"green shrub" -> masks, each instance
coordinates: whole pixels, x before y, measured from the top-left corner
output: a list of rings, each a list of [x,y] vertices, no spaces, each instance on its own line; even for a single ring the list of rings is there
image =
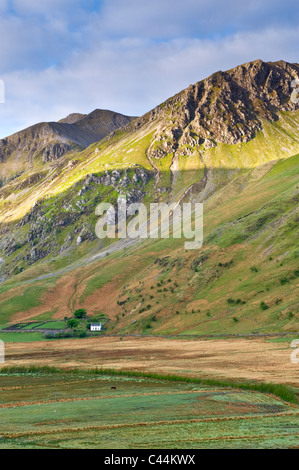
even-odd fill
[[[82,309],[78,309],[74,312],[74,316],[77,318],[81,319],[86,317],[87,315],[87,314],[86,310],[81,308]]]
[[[72,329],[76,328],[79,324],[80,323],[78,319],[71,319],[67,321],[67,326]]]
[[[14,275],[17,275],[23,272],[24,270],[24,268],[18,267],[17,266],[14,270]]]
[[[86,329],[83,329],[79,331],[78,330],[77,335],[78,337],[82,338],[87,336],[87,332]]]
[[[228,301],[227,302],[230,304],[237,304],[235,305],[240,304],[242,305],[246,304],[246,301],[241,300],[240,298],[235,300],[231,298],[230,298],[226,300]]]

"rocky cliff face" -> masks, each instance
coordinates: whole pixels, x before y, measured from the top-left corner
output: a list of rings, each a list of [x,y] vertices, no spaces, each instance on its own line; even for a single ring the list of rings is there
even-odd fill
[[[151,150],[151,157],[160,158],[176,150],[180,146],[188,145],[192,147],[203,144],[205,148],[215,147],[217,143],[234,144],[251,141],[263,127],[263,120],[274,122],[278,119],[277,111],[293,111],[299,108],[299,104],[294,103],[290,100],[293,89],[291,85],[293,80],[299,77],[299,65],[284,62],[268,63],[258,60],[237,67],[226,72],[219,71],[208,78],[191,86],[148,114],[147,119],[151,120],[159,118],[163,114],[169,113],[170,126],[160,127],[155,136],[156,145]],[[144,117],[134,123],[135,127],[143,124]]]
[[[36,203],[26,215],[16,223],[0,225],[0,249],[5,259],[15,254],[13,265],[2,266],[2,276],[10,276],[15,273],[16,265],[24,263],[29,266],[51,254],[56,256],[74,249],[85,241],[94,241],[96,238],[94,230],[94,211],[97,204],[103,201],[112,203],[117,207],[116,194],[125,193],[128,204],[143,200],[147,192],[147,185],[153,178],[152,172],[146,171],[141,167],[137,166],[131,169],[107,171],[99,174],[89,174],[82,180],[77,183],[62,195]],[[33,179],[32,184],[37,183],[39,179]]]

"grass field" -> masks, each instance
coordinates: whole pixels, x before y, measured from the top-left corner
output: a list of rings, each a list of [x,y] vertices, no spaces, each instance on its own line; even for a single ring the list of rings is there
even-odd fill
[[[25,343],[39,341],[45,340],[44,336],[43,338],[43,333],[37,332],[30,332],[32,331],[24,333],[14,332],[6,332],[2,334],[1,335],[1,340],[6,342],[4,343],[17,343],[15,342]]]
[[[262,338],[244,339],[234,338],[226,339],[194,340],[157,338],[153,337],[146,338],[124,337],[98,337],[55,340],[40,342],[38,338],[26,341],[29,336],[39,333],[18,333],[9,341],[11,333],[2,333],[0,337],[5,343],[5,366],[12,367],[35,365],[40,366],[55,366],[61,368],[82,368],[87,369],[100,368],[142,372],[151,372],[165,375],[168,374],[224,380],[270,382],[299,388],[299,372],[298,365],[291,362],[291,342],[293,337],[284,342],[274,342]]]
[[[289,448],[299,446],[298,407],[284,402],[276,397],[261,393],[221,387],[209,387],[193,383],[173,382],[165,380],[85,374],[84,372],[74,374],[70,373],[50,374],[40,372],[28,374],[14,373],[0,374],[0,415],[1,427],[0,448],[104,448],[108,449],[169,448]]]

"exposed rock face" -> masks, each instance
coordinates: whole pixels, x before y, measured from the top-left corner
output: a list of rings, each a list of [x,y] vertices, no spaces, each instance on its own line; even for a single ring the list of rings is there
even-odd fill
[[[141,201],[146,194],[145,186],[149,179],[153,177],[153,173],[137,166],[128,169],[107,171],[100,174],[89,174],[81,181],[75,184],[67,196],[61,202],[55,211],[55,201],[50,205],[54,215],[50,215],[46,201],[37,202],[26,215],[14,225],[2,225],[0,235],[0,250],[6,258],[22,249],[22,254],[17,255],[13,261],[21,263],[25,261],[28,266],[43,259],[50,254],[62,254],[71,250],[87,241],[92,241],[96,238],[94,225],[85,220],[94,213],[96,205],[101,202],[101,188],[105,187],[112,192],[120,194],[125,194],[128,204]],[[16,187],[20,189],[38,181],[42,174],[36,174]],[[66,233],[62,243],[58,241],[57,236],[62,233]],[[117,212],[118,206],[114,201],[114,197],[113,203]],[[13,274],[5,269],[5,275]]]
[[[54,143],[56,144],[51,144],[46,147],[43,151],[43,162],[47,162],[55,160],[74,149],[74,146],[68,144],[62,143]]]
[[[79,191],[78,196],[81,196],[89,190],[92,183],[98,184],[102,184],[106,186],[112,186],[116,189],[121,190],[121,188],[126,188],[130,184],[134,184],[140,183],[144,186],[150,177],[150,173],[140,167],[135,168],[131,177],[128,174],[128,169],[124,170],[119,170],[107,171],[102,175],[98,176],[94,175],[88,175],[84,180],[83,184],[83,188]]]
[[[257,132],[263,128],[263,120],[274,121],[278,119],[277,111],[292,111],[299,108],[299,104],[292,102],[291,97],[293,90],[291,86],[293,80],[299,77],[299,65],[284,62],[268,63],[258,60],[240,66],[226,72],[219,71],[208,78],[191,86],[166,102],[163,106],[158,107],[146,115],[146,119],[151,121],[158,118],[162,115],[168,113],[171,125],[158,130],[154,138],[156,145],[150,149],[150,157],[158,159],[177,149],[178,145],[188,145],[192,147],[201,144],[207,149],[215,146],[219,143],[232,144],[249,141],[254,138]],[[145,117],[134,122],[136,130],[144,121]]]

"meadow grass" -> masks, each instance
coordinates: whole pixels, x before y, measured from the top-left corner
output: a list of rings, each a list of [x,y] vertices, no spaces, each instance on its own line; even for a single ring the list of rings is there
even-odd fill
[[[0,338],[2,340],[6,343],[17,343],[15,342],[22,343],[40,341],[47,340],[43,337],[43,333],[39,332],[23,332],[25,333],[17,332],[3,332],[5,333],[1,333]]]
[[[41,298],[45,291],[52,285],[53,281],[51,279],[50,282],[45,282],[41,285],[30,286],[26,289],[20,294],[12,296],[5,300],[0,303],[0,314],[1,322],[5,323],[9,321],[12,315],[21,311],[27,311],[35,307],[39,306],[42,302]]]
[[[81,374],[95,376],[108,376],[135,378],[141,378],[159,380],[163,380],[171,382],[178,382],[202,385],[207,386],[214,387],[237,388],[243,390],[254,391],[274,395],[287,402],[297,404],[298,399],[294,390],[289,387],[282,384],[278,384],[261,382],[242,382],[231,380],[224,380],[187,377],[169,374],[167,375],[147,372],[131,371],[126,371],[111,369],[100,369],[98,368],[85,370],[76,368],[68,369],[62,369],[51,366],[36,366],[7,366],[0,369],[0,374],[31,374],[35,373],[54,374],[70,374],[79,375]]]

